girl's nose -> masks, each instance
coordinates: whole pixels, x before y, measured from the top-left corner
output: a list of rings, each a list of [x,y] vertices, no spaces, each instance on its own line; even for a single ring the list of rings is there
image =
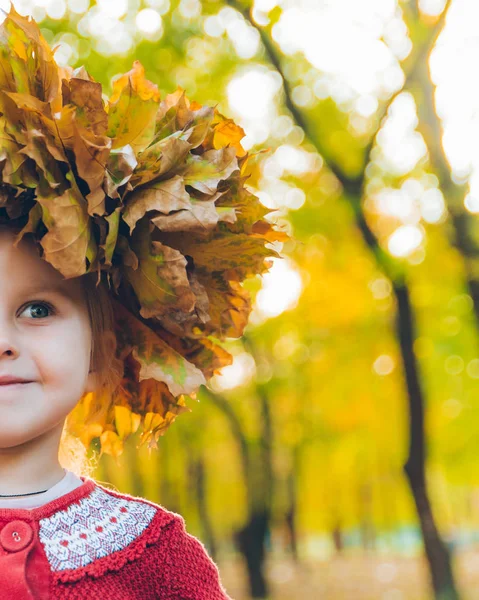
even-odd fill
[[[9,345],[2,344],[0,340],[0,357],[6,356],[13,357],[17,356],[17,352]]]
[[[11,327],[4,326],[0,320],[0,357],[11,356],[9,357],[14,357],[18,355],[18,345],[15,339],[15,334]]]

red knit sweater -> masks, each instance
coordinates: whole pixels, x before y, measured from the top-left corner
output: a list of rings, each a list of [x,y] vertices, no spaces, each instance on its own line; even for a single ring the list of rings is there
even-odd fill
[[[221,584],[218,569],[199,540],[186,532],[184,520],[181,516],[147,500],[115,492],[87,478],[82,478],[84,482],[80,487],[36,509],[0,509],[0,597],[4,600],[88,599],[143,600],[231,600]]]

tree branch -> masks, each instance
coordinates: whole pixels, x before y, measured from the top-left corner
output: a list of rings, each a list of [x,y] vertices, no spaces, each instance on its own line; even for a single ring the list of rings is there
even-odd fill
[[[356,195],[358,190],[362,190],[364,185],[365,167],[358,177],[352,177],[345,173],[339,164],[331,158],[325,146],[319,136],[314,135],[309,126],[306,118],[302,112],[293,102],[291,85],[284,73],[279,54],[266,30],[255,22],[252,16],[252,9],[245,6],[237,0],[225,0],[227,4],[239,12],[249,24],[258,31],[268,60],[280,75],[283,83],[285,105],[295,121],[303,130],[305,134],[325,161],[327,167],[337,178],[347,192],[352,192]],[[402,88],[392,95],[379,111],[378,120],[379,125],[376,131],[365,148],[364,168],[370,161],[370,157],[377,135],[381,128],[381,122],[395,99],[408,85],[415,74],[417,67],[424,62],[443,28],[445,19],[451,0],[447,0],[446,5],[438,21],[429,31],[429,35],[414,54],[406,59],[402,65],[405,72],[405,82]]]

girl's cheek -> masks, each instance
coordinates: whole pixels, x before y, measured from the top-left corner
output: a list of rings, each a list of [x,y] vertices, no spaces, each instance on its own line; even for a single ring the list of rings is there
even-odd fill
[[[29,332],[29,340],[27,345],[31,348],[32,353],[34,353],[36,362],[49,372],[54,372],[60,369],[67,372],[81,372],[84,364],[90,358],[90,347],[88,334],[80,327],[73,324],[58,323],[57,326],[34,326],[35,331]]]

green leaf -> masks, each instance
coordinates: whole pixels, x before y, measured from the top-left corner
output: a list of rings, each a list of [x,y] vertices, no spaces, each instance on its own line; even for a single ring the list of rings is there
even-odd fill
[[[140,62],[135,59],[132,70],[116,80],[113,85],[113,93],[109,101],[108,110],[108,128],[107,135],[113,139],[112,147],[115,149],[130,144],[136,152],[143,150],[153,139],[155,128],[155,118],[159,103],[159,95],[158,88],[144,77],[144,69]]]
[[[237,161],[235,148],[231,147],[216,150],[212,149],[199,156],[195,155],[189,155],[187,161],[187,165],[183,174],[185,185],[189,185],[201,192],[205,194],[212,195],[216,193],[219,182],[227,179],[233,173],[239,169]]]

